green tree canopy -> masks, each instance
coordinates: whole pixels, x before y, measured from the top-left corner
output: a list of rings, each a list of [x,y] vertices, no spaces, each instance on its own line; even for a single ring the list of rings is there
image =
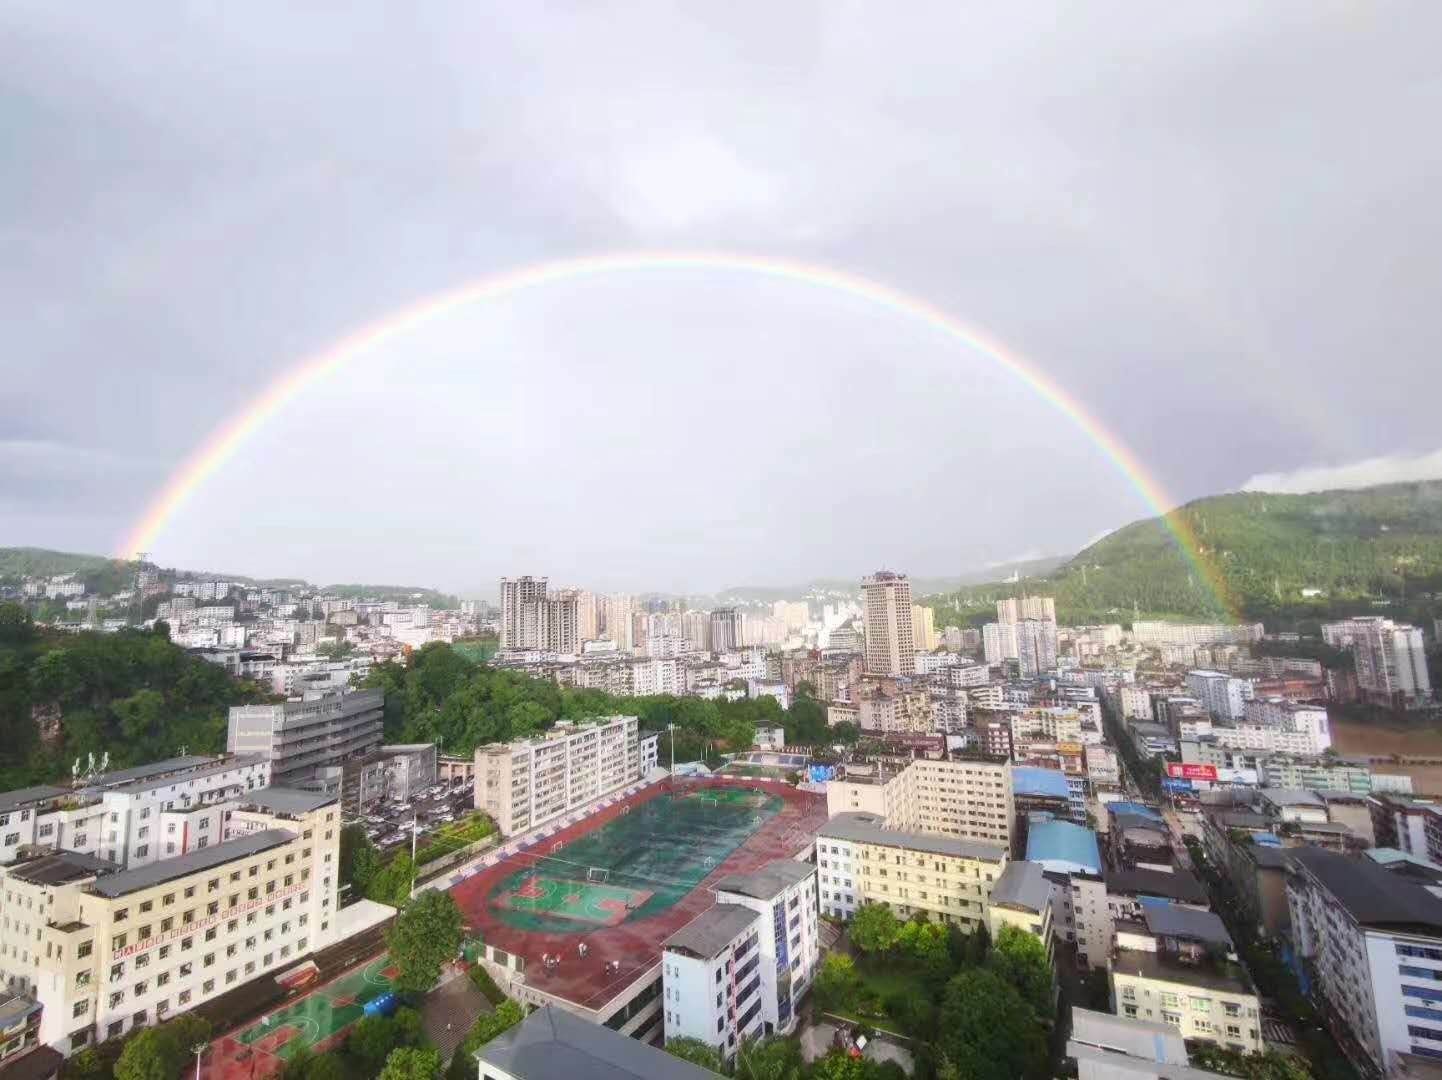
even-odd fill
[[[676,1057],[717,1073],[722,1073],[724,1069],[720,1055],[714,1047],[697,1039],[689,1037],[681,1037],[668,1040],[665,1046],[666,1051]]]
[[[189,1050],[180,1046],[172,1031],[162,1026],[142,1029],[127,1040],[114,1068],[115,1080],[174,1080],[178,1072],[183,1066]]]
[[[895,945],[901,928],[899,922],[888,905],[877,903],[870,903],[860,906],[848,927],[851,940],[862,952],[872,953],[886,952]]]
[[[1054,990],[1053,971],[1044,946],[1036,937],[1017,927],[1006,925],[1001,928],[996,938],[988,963],[989,967],[1012,985],[1040,1018],[1051,1019],[1054,1009]]]
[[[846,1010],[851,1008],[861,987],[861,980],[851,956],[842,952],[834,951],[827,954],[816,977],[813,990],[819,1007],[829,1010]]]
[[[443,965],[457,955],[463,936],[463,922],[459,909],[450,893],[427,889],[404,907],[386,937],[391,958],[400,970],[395,986],[403,992],[424,993],[430,990],[439,978]]]
[[[989,969],[973,968],[960,973],[947,986],[939,1016],[937,1048],[970,1080],[1012,1080],[1043,1075],[1046,1064],[1046,1039],[1032,1009],[1011,984]]]
[[[386,1059],[384,1066],[379,1075],[379,1080],[436,1080],[441,1071],[442,1061],[440,1051],[430,1047],[402,1047],[392,1051]]]

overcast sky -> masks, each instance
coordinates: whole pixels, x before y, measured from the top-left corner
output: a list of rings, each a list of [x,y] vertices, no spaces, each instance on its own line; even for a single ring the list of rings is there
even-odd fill
[[[1442,6],[1429,3],[1003,4],[708,3],[76,5],[12,0],[0,6],[0,357],[0,543],[111,552],[178,464],[217,426],[296,360],[395,308],[482,275],[549,259],[629,250],[713,248],[815,261],[902,288],[985,330],[1066,387],[1120,437],[1179,501],[1238,487],[1352,483],[1442,469],[1436,408],[1442,385],[1442,138]],[[186,504],[153,544],[162,565],[488,589],[499,574],[534,572],[599,588],[691,591],[859,574],[881,565],[932,576],[1023,556],[1068,552],[1151,509],[1093,444],[993,362],[909,320],[804,285],[712,270],[587,278],[460,311],[390,342],[291,403]]]

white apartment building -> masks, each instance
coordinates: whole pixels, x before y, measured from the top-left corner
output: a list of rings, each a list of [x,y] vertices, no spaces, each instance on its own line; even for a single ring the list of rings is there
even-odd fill
[[[1225,720],[1238,720],[1245,714],[1246,704],[1251,697],[1251,684],[1246,680],[1235,678],[1221,672],[1200,670],[1190,672],[1185,679],[1189,691],[1214,718]]]
[[[49,785],[44,785],[0,793],[0,864],[12,863],[24,853],[40,848],[75,851],[92,855],[97,853],[101,842],[104,808],[98,795]]]
[[[1385,706],[1409,708],[1421,706],[1431,701],[1432,691],[1425,655],[1425,643],[1421,629],[1380,617],[1360,617],[1323,625],[1322,636],[1332,646],[1349,648],[1354,655],[1358,687],[1368,701]]]
[[[916,831],[1001,844],[1010,843],[1013,803],[1010,763],[962,760],[916,760],[899,772],[866,775],[850,772],[845,780],[832,780],[827,785],[828,813],[865,812],[882,818],[887,828]]]
[[[1133,623],[1132,638],[1138,644],[1155,646],[1172,645],[1195,646],[1218,644],[1250,644],[1261,639],[1265,633],[1262,623],[1244,624],[1190,624],[1140,620]]]
[[[758,923],[761,961],[761,1014],[766,1034],[791,1034],[797,1026],[799,1002],[815,978],[819,961],[819,916],[816,868],[808,862],[777,860],[758,870],[727,875],[713,884],[718,904],[736,905],[751,910]]]
[[[916,650],[912,612],[911,586],[906,576],[882,569],[862,580],[865,617],[865,664],[867,674],[898,676],[914,673]]]
[[[936,649],[938,645],[934,622],[934,612],[931,607],[914,604],[912,608],[913,634],[913,641],[918,654],[928,653]]]
[[[253,830],[188,854],[123,871],[90,856],[68,852],[50,853],[0,868],[7,919],[0,921],[0,973],[9,985],[34,995],[44,1007],[40,1040],[66,1054],[183,1012],[245,983],[289,967],[333,941],[340,810],[331,797],[271,789],[264,799],[236,811],[235,826]]]
[[[548,732],[535,738],[478,747],[475,752],[475,805],[492,816],[504,837],[527,832],[638,780],[641,776],[638,721],[635,716],[615,716],[587,722],[559,722]]]
[[[761,921],[749,907],[717,902],[665,941],[662,960],[666,1039],[694,1038],[714,1048],[725,1059],[731,1058],[745,1039],[762,1037]]]
[[[501,651],[535,649],[546,649],[548,644],[548,578],[527,576],[515,578],[502,578],[500,582],[501,616],[499,632],[499,643]]]
[[[1058,639],[1056,622],[1034,619],[1025,619],[1013,625],[1015,644],[1020,677],[1031,678],[1044,673],[1054,671],[1057,665]]]
[[[1246,705],[1245,718],[1247,724],[1306,734],[1324,749],[1331,745],[1330,727],[1326,707],[1298,703],[1279,697],[1250,700]]]
[[[985,660],[988,665],[999,664],[1008,659],[1018,659],[1017,627],[1015,623],[988,623],[983,626],[983,647]]]
[[[1151,694],[1146,688],[1134,686],[1124,685],[1119,688],[1119,698],[1122,717],[1127,720],[1134,719],[1148,721],[1153,717]]]
[[[903,921],[918,913],[942,923],[955,923],[967,929],[985,921],[992,887],[1007,865],[1008,851],[1003,845],[886,828],[879,816],[853,812],[836,815],[819,831],[815,846],[821,912],[848,920],[866,903],[886,903]]]
[[[1287,879],[1287,898],[1291,921],[1291,937],[1300,956],[1315,970],[1314,984],[1359,1043],[1376,1071],[1392,1076],[1398,1054],[1408,1053],[1434,1059],[1442,1058],[1442,900],[1421,885],[1389,872],[1369,858],[1355,858],[1311,847],[1291,849],[1292,867]]]
[[[1331,744],[1330,734],[1319,734],[1315,731],[1296,731],[1245,724],[1232,726],[1215,725],[1209,734],[1217,746],[1227,749],[1312,756],[1319,754]]]
[[[1054,597],[1023,597],[1002,599],[996,603],[997,622],[1003,624],[1014,624],[1024,620],[1048,621],[1054,624],[1056,620]]]
[[[104,820],[97,855],[128,869],[145,865],[221,843],[227,812],[238,798],[270,784],[271,763],[260,754],[214,758],[178,758],[108,774],[94,786],[103,801]]]

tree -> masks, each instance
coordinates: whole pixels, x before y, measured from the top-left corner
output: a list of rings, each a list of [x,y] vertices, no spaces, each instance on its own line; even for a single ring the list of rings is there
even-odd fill
[[[397,907],[404,907],[409,900],[411,887],[414,876],[414,865],[409,852],[401,852],[393,857],[372,876],[365,893],[367,899]]]
[[[1015,926],[1005,925],[1000,929],[988,961],[988,966],[1015,987],[1039,1018],[1050,1019],[1054,1012],[1054,991],[1053,972],[1043,944],[1033,935]]]
[[[814,989],[818,1005],[825,1010],[850,1009],[861,987],[861,981],[851,956],[840,952],[832,952],[827,954],[816,977]]]
[[[172,1030],[162,1026],[145,1028],[127,1040],[114,1069],[115,1080],[173,1080],[183,1065],[188,1049],[179,1045]]]
[[[813,1063],[811,1074],[812,1080],[870,1080],[869,1063],[861,1058],[853,1058],[846,1051],[835,1050]]]
[[[973,1080],[1010,1080],[1041,1075],[1046,1065],[1046,1041],[1034,1012],[1011,984],[988,969],[967,969],[948,984],[940,1012],[937,1047],[962,1075]]]
[[[334,1054],[324,1054],[312,1059],[306,1073],[305,1080],[345,1080],[345,1069],[339,1056]],[[474,1073],[474,1062],[470,1072]]]
[[[442,1061],[440,1051],[429,1047],[404,1047],[391,1051],[379,1076],[379,1080],[435,1080],[441,1071]]]
[[[450,893],[428,889],[404,908],[387,934],[387,945],[392,959],[400,970],[395,986],[403,992],[425,993],[433,987],[438,979],[443,965],[457,955],[463,936],[463,922],[459,909]]]
[[[851,940],[856,947],[867,953],[885,952],[895,944],[900,930],[900,924],[888,905],[877,903],[866,903],[858,909],[850,924],[849,931]]]
[[[389,1054],[400,1045],[400,1034],[392,1018],[374,1015],[362,1017],[355,1025],[346,1042],[347,1052],[362,1068],[367,1075],[374,1075],[381,1070]]]
[[[804,1068],[799,1040],[774,1037],[759,1041],[745,1039],[738,1050],[733,1075],[740,1080],[800,1080]]]
[[[496,1037],[522,1021],[525,1012],[517,1002],[508,999],[501,1002],[493,1012],[481,1015],[476,1021],[463,1044],[469,1056]]]
[[[860,740],[861,734],[858,725],[849,721],[842,721],[830,728],[830,742],[846,745],[854,745]]]
[[[689,1037],[672,1038],[666,1042],[665,1049],[671,1055],[717,1073],[723,1072],[723,1063],[717,1050],[701,1040]]]
[[[359,824],[343,826],[340,834],[338,876],[341,887],[349,885],[354,896],[364,896],[370,883],[381,868],[380,855],[368,837],[363,826]]]

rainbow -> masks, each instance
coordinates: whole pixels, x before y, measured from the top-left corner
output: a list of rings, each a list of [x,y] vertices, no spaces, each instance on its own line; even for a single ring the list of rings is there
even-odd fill
[[[715,271],[747,274],[797,283],[850,296],[909,319],[978,352],[1005,369],[1065,417],[1094,443],[1163,521],[1201,581],[1225,611],[1236,618],[1239,608],[1229,601],[1224,582],[1203,556],[1201,545],[1184,516],[1170,512],[1176,504],[1133,452],[1057,382],[987,335],[928,302],[887,285],[835,268],[783,258],[716,251],[650,252],[645,251],[558,259],[495,273],[430,296],[383,316],[295,363],[214,431],[170,476],[120,543],[118,558],[153,549],[168,523],[178,514],[190,497],[234,457],[254,434],[298,396],[353,360],[447,313],[557,283],[610,275],[686,271]]]

